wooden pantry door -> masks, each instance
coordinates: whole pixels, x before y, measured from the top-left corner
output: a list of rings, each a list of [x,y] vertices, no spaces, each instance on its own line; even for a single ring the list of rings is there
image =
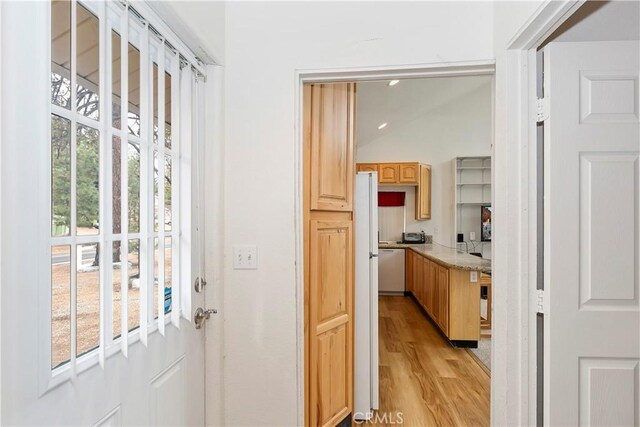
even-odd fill
[[[309,426],[334,426],[351,414],[353,409],[353,337],[354,281],[353,230],[355,83],[332,83],[328,84],[305,84],[304,91],[303,200],[305,295],[305,424]]]

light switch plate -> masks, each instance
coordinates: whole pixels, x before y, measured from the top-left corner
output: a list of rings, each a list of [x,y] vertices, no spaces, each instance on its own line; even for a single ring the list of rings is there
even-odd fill
[[[257,245],[233,245],[233,269],[257,269]]]
[[[476,233],[475,232],[471,232],[469,233],[470,239],[470,241],[475,241],[476,237]]]
[[[476,271],[471,271],[470,274],[470,282],[474,283],[478,282],[478,272]]]

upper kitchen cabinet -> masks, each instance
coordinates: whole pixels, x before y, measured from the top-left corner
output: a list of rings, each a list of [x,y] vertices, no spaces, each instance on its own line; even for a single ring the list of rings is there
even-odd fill
[[[378,164],[376,163],[359,163],[356,168],[357,172],[378,172]]]
[[[419,185],[419,173],[420,163],[357,163],[357,172],[368,171],[374,171],[378,172],[378,181],[381,186],[415,185]]]
[[[392,164],[384,163],[379,165],[379,184],[394,184],[398,183],[399,179],[399,164]]]
[[[399,177],[398,182],[404,184],[418,184],[419,173],[419,169],[420,165],[417,163],[400,163],[399,166]]]
[[[357,163],[356,168],[357,172],[370,171],[378,172],[378,182],[380,186],[416,186],[415,195],[415,220],[426,220],[431,219],[431,166],[423,164],[410,162],[403,163]]]
[[[330,84],[311,84],[310,168],[311,178],[310,210],[341,211],[353,211],[354,159],[354,126],[355,104],[355,83],[332,83]]]
[[[415,207],[416,211],[415,216],[417,220],[424,220],[431,219],[431,167],[428,165],[419,165],[419,183],[415,193]]]

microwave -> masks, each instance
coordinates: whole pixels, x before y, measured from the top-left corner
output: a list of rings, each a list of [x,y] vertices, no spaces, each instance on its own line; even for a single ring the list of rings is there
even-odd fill
[[[420,232],[422,233],[403,233],[402,236],[402,242],[405,243],[410,243],[421,244],[425,243],[426,239],[425,232]]]

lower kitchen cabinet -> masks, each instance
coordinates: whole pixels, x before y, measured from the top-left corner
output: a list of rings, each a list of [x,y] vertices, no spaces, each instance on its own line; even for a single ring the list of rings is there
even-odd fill
[[[407,275],[407,288],[426,312],[446,336],[455,344],[470,346],[475,346],[480,337],[480,295],[479,282],[470,282],[471,271],[450,268],[440,264],[411,250],[407,250]]]

